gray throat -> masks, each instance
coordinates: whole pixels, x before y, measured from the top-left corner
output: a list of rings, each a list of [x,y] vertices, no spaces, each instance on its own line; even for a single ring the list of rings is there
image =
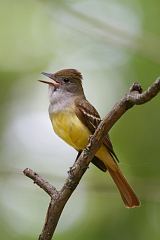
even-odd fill
[[[74,102],[77,96],[76,96],[73,94],[68,92],[67,94],[65,91],[65,93],[61,91],[54,91],[52,94],[52,96],[49,96],[50,100],[49,110],[49,114],[51,114],[63,111],[67,109],[71,104],[72,106]]]

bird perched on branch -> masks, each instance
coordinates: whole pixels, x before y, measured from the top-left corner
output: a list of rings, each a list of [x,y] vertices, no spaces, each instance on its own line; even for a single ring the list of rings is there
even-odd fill
[[[67,143],[74,148],[80,153],[86,146],[90,135],[93,134],[96,129],[101,121],[101,119],[98,113],[94,107],[88,102],[85,96],[82,85],[82,76],[80,72],[74,69],[64,69],[54,73],[48,73],[42,72],[42,74],[50,78],[52,81],[46,81],[40,80],[40,81],[49,85],[49,99],[50,103],[49,108],[49,113],[53,128],[56,134],[61,138]],[[118,165],[118,160],[112,146],[112,144],[108,135],[106,135],[101,146],[91,162],[104,172],[109,172],[119,191],[126,207],[131,208],[139,206],[140,202],[138,198],[122,173]]]

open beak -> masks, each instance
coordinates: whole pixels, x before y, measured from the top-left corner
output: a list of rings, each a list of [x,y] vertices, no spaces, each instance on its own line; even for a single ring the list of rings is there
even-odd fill
[[[51,85],[57,88],[57,86],[58,88],[60,84],[54,79],[54,74],[50,73],[42,72],[41,74],[50,78],[52,81],[48,82],[50,81],[38,80],[39,81],[46,84]]]

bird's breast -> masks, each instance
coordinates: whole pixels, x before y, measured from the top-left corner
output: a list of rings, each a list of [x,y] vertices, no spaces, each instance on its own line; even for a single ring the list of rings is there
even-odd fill
[[[67,143],[73,147],[77,150],[81,150],[85,148],[88,142],[89,135],[91,134],[87,127],[82,123],[74,112],[75,111],[64,111],[62,112],[58,112],[50,114],[50,116],[53,128],[56,134],[61,138]]]

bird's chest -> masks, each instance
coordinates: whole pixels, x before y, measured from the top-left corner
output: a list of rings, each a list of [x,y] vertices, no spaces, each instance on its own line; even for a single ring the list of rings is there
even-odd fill
[[[77,150],[81,150],[84,149],[88,142],[88,137],[89,139],[90,132],[86,126],[82,123],[73,111],[66,111],[64,112],[52,113],[50,116],[53,128],[56,134],[60,137],[66,142]]]

